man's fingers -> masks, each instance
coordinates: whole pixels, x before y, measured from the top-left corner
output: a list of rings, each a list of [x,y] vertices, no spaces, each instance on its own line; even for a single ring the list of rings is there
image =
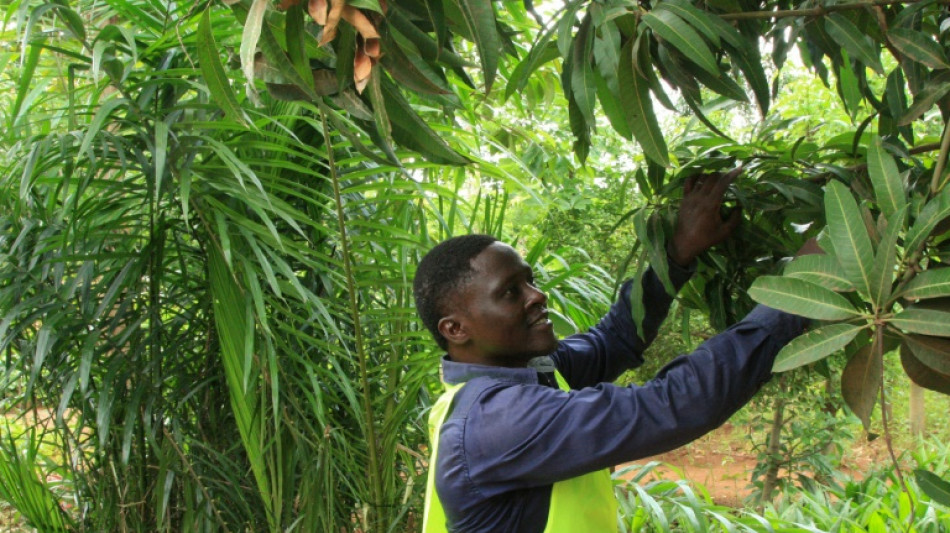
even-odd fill
[[[690,194],[697,182],[698,176],[693,176],[685,180],[684,187],[684,196]]]
[[[715,188],[712,193],[718,196],[716,197],[722,197],[730,184],[741,174],[744,167],[740,166],[724,174],[718,174],[715,183]]]

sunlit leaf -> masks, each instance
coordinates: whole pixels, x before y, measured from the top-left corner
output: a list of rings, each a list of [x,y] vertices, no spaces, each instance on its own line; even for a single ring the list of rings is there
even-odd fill
[[[654,10],[643,16],[642,20],[660,37],[668,42],[691,61],[714,76],[719,76],[719,69],[714,56],[701,36],[684,21],[671,11],[659,10]]]
[[[850,20],[837,12],[824,17],[825,27],[828,33],[834,41],[847,51],[850,56],[871,68],[876,72],[883,75],[884,71],[879,58],[879,53],[869,40]]]
[[[911,226],[906,235],[904,247],[908,254],[912,253],[918,250],[930,236],[937,224],[950,215],[950,186],[942,190],[938,195],[928,201],[926,205],[922,208],[917,218]]]
[[[248,96],[257,103],[259,98],[254,87],[255,73],[255,55],[264,22],[264,16],[269,5],[269,0],[254,0],[247,15],[240,45],[240,56],[242,68],[246,79]]]
[[[594,38],[591,28],[591,18],[589,14],[583,20],[576,34],[572,48],[572,58],[570,64],[572,68],[570,75],[571,89],[571,94],[586,122],[590,125],[595,124],[594,110],[596,102],[596,83],[594,79],[593,58],[593,42]]]
[[[914,60],[934,69],[943,69],[950,68],[950,62],[941,46],[928,35],[924,33],[901,27],[889,28],[887,35],[888,40],[902,53]]]
[[[916,275],[904,288],[899,295],[908,300],[924,299],[950,296],[950,268],[932,268]]]
[[[809,318],[823,320],[842,320],[855,317],[860,315],[859,311],[852,306],[845,297],[821,286],[799,279],[789,277],[769,276],[762,276],[757,279],[749,289],[749,296],[757,302],[786,312]]]
[[[867,327],[863,325],[839,324],[831,324],[810,331],[798,337],[785,346],[779,353],[772,368],[773,372],[784,372],[822,359],[842,348],[854,339],[860,331]]]
[[[822,254],[808,254],[796,258],[785,267],[784,273],[786,277],[798,278],[821,286],[834,291],[846,291],[854,289],[853,285],[845,278],[836,259],[830,255]]]
[[[884,148],[880,138],[875,136],[867,150],[868,170],[878,204],[885,215],[889,217],[894,213],[906,205],[906,197],[901,177],[894,159]]]
[[[891,216],[887,218],[887,228],[882,237],[875,258],[870,276],[869,287],[871,300],[877,308],[883,307],[891,293],[897,265],[897,241],[903,230],[907,214],[907,205],[903,206]]]
[[[625,46],[625,51],[621,55],[621,61],[618,81],[621,93],[621,100],[627,112],[627,122],[646,156],[658,164],[665,167],[669,165],[667,147],[655,115],[647,81],[638,74],[635,69],[632,41]],[[643,68],[651,68],[647,65]]]
[[[197,34],[198,45],[197,49],[198,55],[198,63],[201,69],[203,77],[207,84],[211,96],[229,118],[239,123],[247,125],[248,121],[245,114],[236,99],[228,78],[218,55],[218,48],[211,30],[210,8],[204,11],[201,17]]]
[[[462,14],[466,26],[478,49],[480,59],[487,92],[491,89],[497,70],[499,56],[502,52],[500,37],[497,30],[493,5],[491,0],[452,0]]]
[[[888,320],[890,324],[906,332],[945,337],[950,337],[950,312],[912,306],[907,308]]]
[[[862,294],[870,294],[870,278],[873,267],[874,255],[872,245],[856,202],[848,188],[836,180],[831,180],[826,187],[824,203],[829,233],[835,254],[847,278]]]
[[[905,114],[898,119],[898,125],[908,125],[929,110],[942,98],[950,92],[950,72],[942,72],[933,78],[926,81],[922,89],[915,94],[913,102],[907,110]]]

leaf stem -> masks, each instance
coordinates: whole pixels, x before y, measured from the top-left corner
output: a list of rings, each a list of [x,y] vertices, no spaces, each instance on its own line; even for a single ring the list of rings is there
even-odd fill
[[[948,152],[950,152],[950,121],[946,122],[941,142],[940,149],[932,178],[931,195],[936,196],[943,188],[946,184],[947,180],[940,180],[941,175],[945,169],[948,156]]]
[[[362,392],[362,400],[365,422],[369,465],[367,475],[370,485],[373,513],[369,520],[370,524],[375,522],[375,507],[381,503],[382,488],[379,473],[374,417],[366,357],[361,328],[361,320],[357,295],[358,288],[354,277],[339,181],[325,111],[321,108],[321,118],[327,156],[327,161],[332,183],[345,273],[355,340]]]

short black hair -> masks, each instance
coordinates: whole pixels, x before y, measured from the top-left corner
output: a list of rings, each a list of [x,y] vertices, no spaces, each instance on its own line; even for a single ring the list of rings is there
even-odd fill
[[[474,270],[470,262],[486,248],[499,240],[489,235],[479,234],[470,234],[451,238],[442,242],[430,250],[420,262],[415,275],[413,287],[417,313],[440,347],[445,351],[448,347],[448,342],[438,330],[438,323],[446,314],[445,306],[460,285],[469,278]]]

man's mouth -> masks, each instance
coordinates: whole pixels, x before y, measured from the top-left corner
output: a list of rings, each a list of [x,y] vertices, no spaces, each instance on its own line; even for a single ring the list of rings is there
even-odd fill
[[[548,311],[545,309],[539,316],[529,322],[529,327],[532,327],[540,325],[547,325],[552,324],[548,317]]]

